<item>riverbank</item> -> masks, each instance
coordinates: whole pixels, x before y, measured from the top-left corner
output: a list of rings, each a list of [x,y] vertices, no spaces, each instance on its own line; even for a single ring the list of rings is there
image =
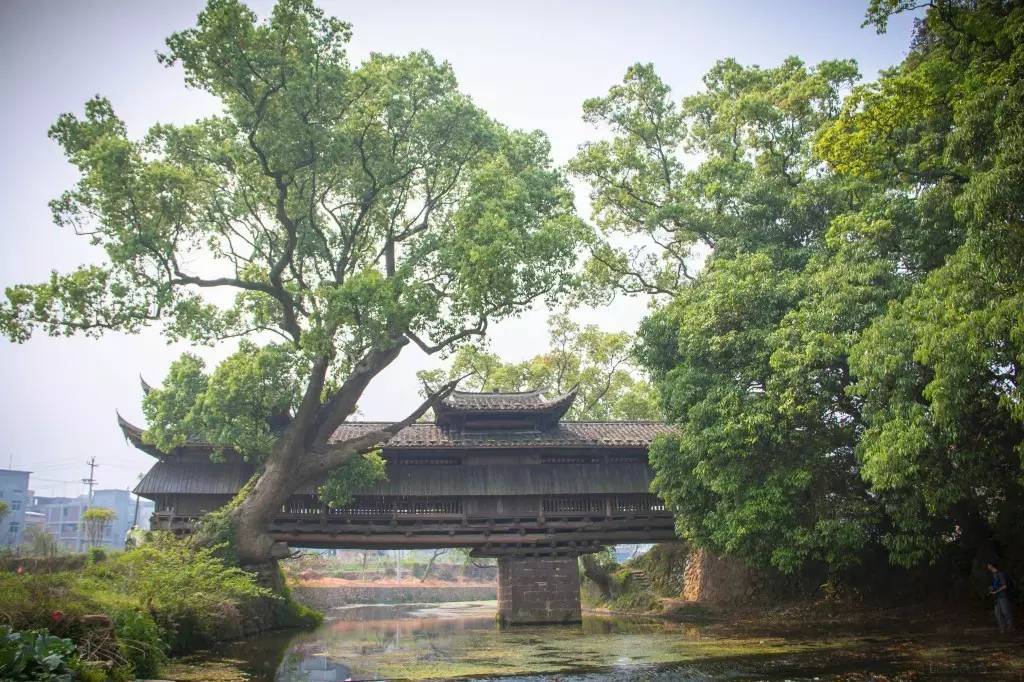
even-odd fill
[[[158,675],[167,656],[189,651],[220,641],[250,637],[276,628],[316,626],[321,617],[288,597],[280,572],[273,566],[262,567],[260,575],[236,567],[219,555],[219,548],[199,548],[172,537],[157,534],[143,546],[124,552],[107,553],[97,548],[71,562],[60,556],[51,560],[15,561],[8,571],[0,571],[0,623],[12,631],[0,637],[0,679],[25,679],[25,668],[48,667],[50,651],[60,651],[59,672],[75,675],[66,679],[124,680]],[[26,648],[20,643],[41,638],[49,645]]]

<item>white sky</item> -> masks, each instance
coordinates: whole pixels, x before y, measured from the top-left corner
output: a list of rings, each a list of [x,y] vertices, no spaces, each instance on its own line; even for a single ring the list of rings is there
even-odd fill
[[[463,88],[488,112],[511,127],[544,130],[551,138],[556,162],[565,162],[594,132],[579,117],[583,99],[603,94],[632,63],[652,61],[678,97],[697,91],[701,77],[717,59],[731,56],[746,64],[774,65],[793,53],[810,63],[831,58],[856,58],[866,79],[902,59],[910,40],[911,19],[900,16],[882,37],[860,27],[866,0],[740,1],[672,1],[520,0],[516,2],[379,0],[375,2],[319,2],[326,11],[354,24],[351,61],[361,61],[370,51],[402,53],[422,47],[451,62]],[[193,0],[1,0],[0,5],[0,92],[6,93],[0,113],[0,201],[7,219],[1,224],[0,286],[40,281],[52,270],[67,270],[100,257],[85,241],[52,225],[47,202],[75,183],[75,173],[45,132],[61,112],[77,111],[96,93],[109,97],[134,136],[156,122],[186,122],[218,111],[215,100],[184,87],[179,70],[158,66],[154,55],[170,32],[191,26],[203,3]],[[131,487],[153,460],[126,444],[115,424],[115,409],[141,425],[139,375],[156,384],[184,346],[168,346],[154,331],[132,337],[113,333],[100,339],[37,337],[19,346],[0,339],[0,466],[33,470],[32,485],[38,494],[75,495],[81,492],[86,460],[94,454],[100,464],[96,474],[100,488]],[[360,406],[364,419],[399,419],[418,401],[414,372],[430,363],[410,350],[372,384]],[[537,310],[523,318],[492,327],[492,346],[508,360],[518,360],[546,350],[545,310]],[[646,311],[643,301],[619,301],[608,309],[575,311],[577,319],[612,329],[633,330]],[[250,4],[263,15],[271,3],[262,1]]]

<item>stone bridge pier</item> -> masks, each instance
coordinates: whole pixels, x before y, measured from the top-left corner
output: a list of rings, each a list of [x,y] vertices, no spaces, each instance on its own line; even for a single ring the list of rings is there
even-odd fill
[[[581,622],[580,575],[576,556],[508,556],[498,558],[498,621],[507,625],[569,623]]]

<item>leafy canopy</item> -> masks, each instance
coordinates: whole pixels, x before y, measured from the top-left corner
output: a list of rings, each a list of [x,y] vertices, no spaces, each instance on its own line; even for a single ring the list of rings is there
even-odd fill
[[[855,474],[850,406],[831,402],[845,390],[843,336],[878,302],[872,286],[877,268],[831,271],[824,262],[830,217],[844,213],[862,187],[823,174],[812,149],[817,131],[840,112],[840,92],[858,76],[854,64],[836,60],[809,67],[792,57],[775,68],[745,67],[729,59],[718,64],[704,78],[705,89],[675,105],[667,88],[650,67],[633,67],[606,98],[588,101],[585,111],[612,112],[613,138],[586,148],[573,167],[591,181],[597,216],[611,249],[614,237],[641,237],[646,260],[620,256],[621,268],[604,268],[600,255],[588,265],[590,275],[619,291],[670,295],[672,300],[642,324],[639,361],[655,377],[668,419],[677,424],[677,437],[656,443],[651,451],[656,490],[676,511],[679,534],[697,544],[791,571],[810,559],[842,563],[867,542],[875,513]],[[697,245],[711,251],[700,273],[689,271],[690,248]],[[858,307],[847,308],[846,292],[864,299]],[[794,312],[806,297],[807,309]],[[685,154],[697,157],[687,167]]]
[[[82,115],[62,114],[49,132],[81,174],[77,185],[52,202],[53,218],[102,249],[103,262],[52,275],[47,282],[10,287],[0,310],[0,328],[11,339],[24,342],[37,329],[52,334],[130,332],[158,322],[167,338],[211,345],[241,339],[234,354],[210,369],[195,355],[184,355],[172,367],[163,387],[151,391],[145,402],[148,441],[166,451],[194,437],[264,459],[294,416],[305,448],[323,447],[334,427],[352,413],[365,385],[411,341],[428,353],[446,352],[486,330],[488,323],[524,311],[537,297],[555,297],[571,284],[576,251],[588,232],[574,214],[568,183],[550,163],[548,142],[541,132],[512,131],[494,121],[460,92],[450,66],[421,51],[402,56],[375,54],[357,66],[347,60],[350,25],[325,15],[308,0],[281,0],[264,22],[237,0],[210,0],[195,27],[171,35],[160,61],[183,68],[187,84],[218,97],[223,113],[185,125],[155,124],[142,139],[132,139],[107,99],[90,99]]]
[[[933,4],[919,27],[915,48],[900,67],[850,95],[840,119],[821,136],[820,151],[836,169],[854,176],[878,178],[894,194],[912,199],[924,214],[944,216],[942,220],[923,224],[916,243],[943,245],[944,260],[934,259],[904,298],[876,318],[851,350],[850,366],[857,379],[849,393],[864,403],[865,431],[858,447],[865,479],[887,502],[894,522],[884,538],[894,557],[903,564],[930,559],[951,542],[973,542],[983,550],[1020,547],[1019,509],[1024,497],[1024,422],[1020,369],[1024,360],[1024,212],[1024,168],[1021,164],[1024,128],[1024,8],[1019,3],[946,1]],[[883,27],[888,14],[904,8],[904,3],[874,3],[871,19]],[[850,238],[870,245],[877,237],[864,233]]]
[[[682,225],[705,227],[713,249],[704,268],[646,320],[641,331],[640,361],[654,376],[677,435],[656,443],[651,453],[658,491],[675,509],[681,535],[706,547],[793,572],[814,563],[841,570],[879,551],[903,566],[1020,546],[1022,423],[1020,380],[1022,327],[1021,150],[1024,127],[1020,93],[1024,10],[1016,3],[932,2],[905,62],[874,83],[856,86],[840,106],[838,79],[831,94],[818,88],[821,76],[843,72],[837,64],[797,70],[792,59],[776,69],[732,67],[730,97],[716,97],[723,79],[706,78],[707,91],[683,101],[708,103],[683,121],[689,132],[720,130],[719,145],[702,146],[699,164],[687,177],[711,172],[715,183],[685,185],[667,205],[710,205],[711,213],[689,213]],[[621,206],[645,173],[606,162],[595,166],[598,195],[611,177],[619,187],[604,194]],[[878,2],[868,12],[876,26],[910,3]],[[654,110],[636,93],[622,106],[638,113]],[[643,149],[621,132],[609,148]],[[653,225],[659,213],[646,212],[636,224]],[[663,262],[677,257],[667,248],[653,253]],[[618,231],[625,220],[617,216],[608,226]],[[761,103],[737,109],[734,102]]]
[[[584,118],[610,132],[611,139],[586,144],[569,168],[589,185],[594,217],[604,237],[593,246],[587,268],[591,295],[600,301],[617,292],[671,295],[695,279],[694,265],[702,254],[756,248],[770,240],[780,248],[802,244],[816,231],[823,229],[819,211],[828,185],[812,181],[815,162],[808,153],[815,130],[839,110],[840,91],[858,77],[855,65],[848,61],[827,61],[809,69],[799,59],[791,58],[777,68],[744,67],[733,60],[721,60],[704,77],[704,91],[675,102],[667,85],[658,77],[652,64],[637,64],[629,68],[621,84],[613,86],[606,96],[584,102]],[[688,169],[687,157],[701,160]]]

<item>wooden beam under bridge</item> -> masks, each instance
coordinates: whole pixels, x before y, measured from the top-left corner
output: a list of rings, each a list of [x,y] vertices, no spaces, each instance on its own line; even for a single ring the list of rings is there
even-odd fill
[[[486,536],[479,534],[393,534],[314,532],[271,532],[276,539],[295,547],[354,549],[430,549],[466,547],[475,548],[490,544],[518,544],[540,548],[549,547],[572,547],[571,543],[626,544],[670,541],[677,539],[672,528],[652,528],[648,530],[615,531],[599,533],[582,532],[553,535],[545,533],[511,534],[493,534]]]

